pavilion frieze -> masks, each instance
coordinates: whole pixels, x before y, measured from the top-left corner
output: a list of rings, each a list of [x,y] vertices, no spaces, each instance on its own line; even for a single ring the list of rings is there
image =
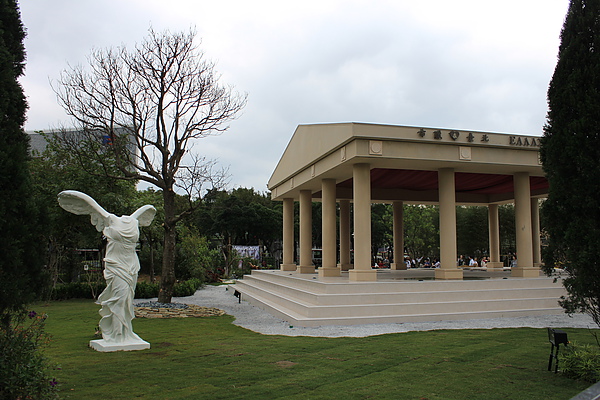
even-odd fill
[[[429,129],[421,128],[416,131],[417,135],[422,138],[431,138],[440,141],[465,142],[470,143],[488,143],[490,140],[490,135],[487,133],[468,132],[463,132],[456,130]],[[541,138],[537,137],[512,135],[502,135],[506,137],[507,144],[511,146],[524,147],[539,147]]]

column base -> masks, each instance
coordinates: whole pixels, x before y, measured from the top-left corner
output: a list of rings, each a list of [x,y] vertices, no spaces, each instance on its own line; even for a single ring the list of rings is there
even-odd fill
[[[540,276],[540,269],[535,267],[516,267],[511,269],[511,276],[514,277],[532,278],[536,278]]]
[[[280,266],[280,270],[283,271],[296,271],[297,267],[297,265],[295,264],[281,264]]]
[[[313,265],[304,266],[298,265],[296,269],[296,272],[303,274],[311,274],[315,273],[315,266]]]
[[[454,269],[445,269],[437,268],[439,269],[435,269],[435,279],[438,280],[462,280],[463,278],[463,270],[458,268]]]
[[[377,271],[375,270],[359,270],[353,269],[349,271],[349,280],[352,281],[377,281]]]
[[[500,262],[488,262],[487,265],[487,271],[490,272],[499,272],[503,271],[504,267],[504,263]]]
[[[340,269],[336,267],[322,267],[318,269],[318,276],[321,277],[337,277],[341,276]]]
[[[353,264],[337,264],[337,267],[342,271],[348,271],[352,269],[353,269]]]
[[[407,266],[406,263],[402,262],[403,263],[391,263],[390,265],[390,269],[393,270],[407,270]]]

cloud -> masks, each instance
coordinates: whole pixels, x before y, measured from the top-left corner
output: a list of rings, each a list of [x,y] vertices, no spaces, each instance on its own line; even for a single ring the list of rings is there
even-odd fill
[[[92,47],[131,46],[145,36],[151,24],[157,31],[168,29],[177,31],[195,27],[206,57],[215,61],[223,83],[249,94],[248,106],[225,134],[204,139],[196,145],[195,150],[230,167],[232,186],[250,186],[262,190],[298,124],[353,121],[535,134],[541,134],[546,112],[546,90],[555,65],[560,31],[569,0],[505,0],[501,2],[474,0],[435,0],[413,1],[383,0],[306,0],[302,2],[225,0],[216,2],[203,0],[106,0],[102,2],[84,2],[73,0],[54,0],[50,2],[23,1],[21,5],[23,20],[29,32],[26,44],[28,55],[27,76],[22,80],[30,106],[27,129],[43,129],[67,120],[47,82],[70,64],[84,63]]]

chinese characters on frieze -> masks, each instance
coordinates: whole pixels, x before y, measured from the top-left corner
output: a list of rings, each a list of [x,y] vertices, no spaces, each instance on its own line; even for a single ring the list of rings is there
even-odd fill
[[[440,140],[449,139],[453,141],[466,141],[470,143],[478,142],[483,143],[488,143],[490,139],[489,134],[468,132],[468,133],[451,130],[446,132],[441,130],[433,130],[429,132],[421,127],[416,133],[422,138],[430,137],[436,140]],[[540,147],[540,138],[510,135],[506,135],[509,145],[513,146],[530,147]]]

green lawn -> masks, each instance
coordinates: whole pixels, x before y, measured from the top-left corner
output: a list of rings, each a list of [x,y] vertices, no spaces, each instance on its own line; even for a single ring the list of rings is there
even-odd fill
[[[36,305],[35,311],[48,313],[47,330],[53,337],[50,346],[44,350],[52,362],[59,364],[60,369],[55,372],[64,399],[331,399],[568,399],[590,385],[546,371],[550,346],[545,329],[451,330],[390,334],[366,338],[328,338],[265,336],[233,325],[231,316],[202,318],[166,319],[134,319],[134,330],[153,347],[148,350],[131,352],[99,353],[87,347],[99,319],[97,305],[88,300],[55,302]],[[595,340],[586,329],[566,329],[570,340],[591,344]]]

